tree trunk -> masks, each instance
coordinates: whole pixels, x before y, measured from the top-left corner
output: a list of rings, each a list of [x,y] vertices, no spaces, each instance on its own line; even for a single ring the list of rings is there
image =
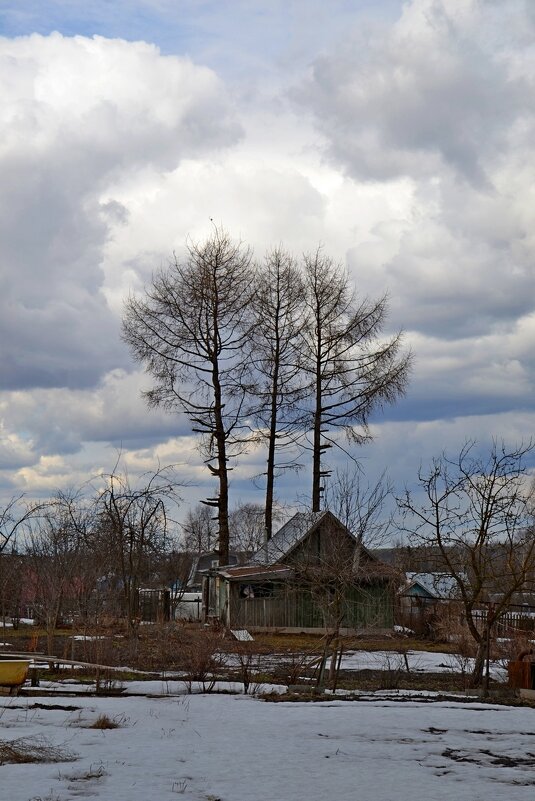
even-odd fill
[[[225,443],[223,441],[219,448],[218,460],[220,473],[219,478],[218,520],[219,530],[219,545],[218,549],[219,557],[219,566],[229,564],[229,519],[228,496],[228,477],[226,460]]]
[[[321,354],[319,349],[320,345],[318,337],[318,350],[316,364],[315,391],[315,407],[313,425],[313,475],[312,498],[312,512],[319,512],[321,507],[321,434],[322,412],[321,364]]]
[[[473,668],[469,682],[469,687],[473,688],[477,688],[481,686],[483,677],[483,673],[485,665],[486,655],[486,629],[477,644],[477,650]]]
[[[321,465],[321,459],[322,449],[321,440],[323,393],[322,378],[323,345],[322,314],[320,302],[320,297],[316,295],[315,300],[315,349],[314,382],[315,404],[313,422],[313,476],[312,499],[312,512],[319,512],[321,508],[321,480],[322,476]]]
[[[265,513],[265,525],[266,539],[269,540],[272,535],[272,524],[274,485],[275,459],[277,428],[277,390],[279,378],[278,361],[279,359],[278,346],[275,355],[274,371],[272,385],[271,409],[270,414],[270,426],[268,446],[266,490]]]

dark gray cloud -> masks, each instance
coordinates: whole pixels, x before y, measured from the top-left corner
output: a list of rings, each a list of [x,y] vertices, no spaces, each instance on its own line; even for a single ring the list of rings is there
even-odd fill
[[[190,432],[190,425],[183,415],[156,410],[148,411],[142,396],[142,390],[150,386],[150,379],[142,373],[113,370],[95,387],[88,389],[71,389],[66,387],[49,389],[35,389],[31,392],[5,393],[0,408],[0,417],[4,422],[6,432],[26,432],[25,439],[15,436],[0,438],[0,463],[16,468],[21,460],[35,458],[51,453],[65,455],[79,452],[86,442],[111,444],[114,448],[145,449],[173,437],[187,436]]]
[[[118,326],[100,290],[104,277],[100,269],[101,251],[108,230],[96,213],[95,204],[77,196],[69,180],[62,182],[60,165],[52,158],[44,165],[11,163],[4,166],[5,187],[0,194],[0,262],[2,266],[0,281],[0,338],[9,345],[0,351],[0,386],[3,390],[36,386],[92,386],[104,372],[117,364],[126,355],[120,343]]]

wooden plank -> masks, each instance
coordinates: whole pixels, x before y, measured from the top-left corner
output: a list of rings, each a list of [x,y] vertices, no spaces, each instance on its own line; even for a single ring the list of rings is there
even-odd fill
[[[112,666],[66,659],[62,657],[46,655],[36,655],[32,652],[23,654],[4,654],[0,652],[0,657],[5,656],[7,658],[15,656],[30,659],[35,662],[45,662],[64,665],[85,667],[99,669],[133,673],[144,675],[159,675],[159,671],[144,671],[127,667],[122,667]]]
[[[231,630],[231,633],[237,641],[253,641],[254,638],[252,636],[246,629],[242,629],[238,630]]]

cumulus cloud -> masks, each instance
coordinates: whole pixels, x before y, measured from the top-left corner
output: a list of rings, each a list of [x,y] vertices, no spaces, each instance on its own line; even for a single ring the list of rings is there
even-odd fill
[[[115,448],[146,448],[171,436],[183,436],[189,432],[189,425],[181,413],[171,414],[158,410],[148,411],[140,393],[151,384],[143,374],[117,369],[105,375],[98,385],[90,390],[61,388],[37,389],[31,392],[19,391],[4,394],[0,402],[0,417],[3,421],[4,431],[12,436],[18,431],[25,430],[33,452],[37,457],[48,453],[71,454],[79,452],[84,442],[109,443]]]
[[[448,166],[471,181],[483,182],[487,179],[486,160],[497,157],[506,143],[510,129],[523,114],[528,83],[525,73],[514,69],[513,62],[517,57],[516,44],[503,29],[504,14],[489,14],[488,4],[479,0],[414,0],[406,5],[396,25],[358,31],[335,52],[314,61],[309,81],[302,89],[301,100],[310,105],[329,140],[330,153],[356,177],[374,180],[386,180],[400,175],[423,176]]]
[[[103,291],[102,253],[114,227],[127,221],[128,210],[105,195],[107,188],[125,172],[131,176],[139,169],[173,170],[185,158],[198,157],[228,146],[241,136],[230,102],[215,73],[184,58],[161,56],[156,47],[142,43],[81,37],[67,38],[57,34],[0,40],[0,77],[2,94],[0,162],[3,178],[0,194],[0,260],[3,267],[0,280],[0,337],[10,343],[9,351],[3,349],[0,356],[1,386],[6,389],[67,386],[72,388],[93,386],[103,374],[126,361],[126,353],[120,342],[118,320],[111,311]]]
[[[379,224],[368,239],[350,250],[348,258],[356,275],[364,276],[364,283],[376,291],[387,285],[392,299],[392,310],[396,323],[408,329],[448,340],[507,330],[515,326],[518,319],[532,312],[535,293],[535,274],[534,267],[535,241],[526,210],[529,205],[534,172],[529,163],[520,175],[513,158],[500,175],[496,175],[494,188],[486,192],[464,185],[445,176],[436,185],[420,184],[415,188],[411,210],[405,219]]]
[[[394,24],[382,23],[347,35],[337,48],[314,59],[307,81],[293,97],[312,111],[325,141],[324,154],[356,181],[372,182],[379,192],[399,194],[400,180],[410,187],[397,214],[389,214],[358,237],[347,253],[348,265],[362,292],[373,294],[390,293],[390,326],[404,328],[416,354],[415,373],[406,399],[387,413],[393,419],[431,420],[466,415],[487,415],[533,407],[534,372],[533,353],[535,294],[535,239],[530,212],[535,171],[531,148],[535,131],[532,39],[534,18],[531,4],[518,0],[505,4],[487,0],[410,0]]]
[[[328,15],[316,2],[299,41],[285,51],[285,5],[266,21],[280,37],[259,53],[243,28],[234,39],[212,27],[221,12],[212,4],[201,22],[188,16],[198,35],[188,44],[213,64],[225,61],[226,84],[212,71],[179,56],[163,56],[153,44],[55,34],[0,40],[1,125],[0,250],[0,334],[9,347],[0,350],[0,487],[44,494],[111,468],[119,448],[132,475],[161,463],[181,462],[196,486],[184,492],[194,500],[212,492],[185,418],[147,410],[139,392],[151,379],[135,371],[118,331],[123,299],[130,290],[139,291],[173,253],[184,254],[187,234],[200,241],[210,232],[210,217],[253,246],[260,261],[266,248],[281,242],[298,255],[322,242],[328,255],[347,264],[362,294],[390,296],[389,330],[405,329],[416,354],[415,372],[406,398],[374,421],[378,440],[361,453],[364,467],[379,473],[390,463],[397,483],[415,473],[419,461],[470,436],[487,441],[492,434],[516,441],[533,424],[535,307],[535,233],[532,223],[535,58],[531,48],[535,20],[531,3],[519,0],[411,0],[366,24],[349,3],[337,2],[344,15],[326,34],[315,23]],[[263,451],[252,449],[232,471],[232,499],[258,500],[263,494],[250,479],[264,470]],[[285,476],[282,500],[306,499],[310,475]],[[306,56],[312,62],[306,77],[296,80]],[[233,41],[250,47],[233,60]],[[312,7],[303,3],[294,21]],[[334,468],[340,456],[328,453]]]

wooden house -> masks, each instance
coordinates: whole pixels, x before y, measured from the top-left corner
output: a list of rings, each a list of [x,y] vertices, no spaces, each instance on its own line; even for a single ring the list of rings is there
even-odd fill
[[[208,616],[215,616],[228,627],[243,629],[297,631],[338,630],[342,633],[353,633],[364,628],[387,629],[393,626],[393,589],[391,569],[372,556],[341,522],[329,511],[314,513],[297,513],[243,566],[213,568],[206,576],[205,595]]]

